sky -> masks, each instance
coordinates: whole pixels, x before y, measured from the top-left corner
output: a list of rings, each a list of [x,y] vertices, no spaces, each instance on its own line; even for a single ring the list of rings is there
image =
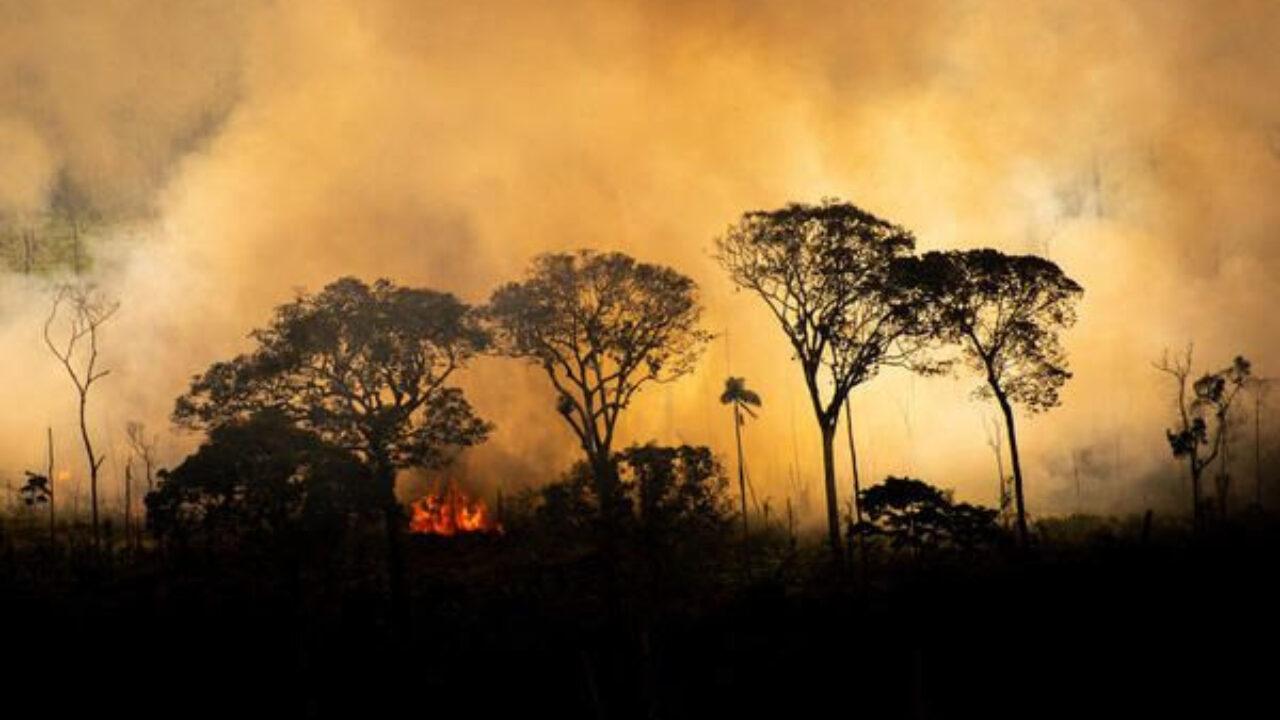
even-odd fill
[[[24,228],[47,209],[58,178],[69,178],[107,218],[91,238],[92,279],[122,303],[103,340],[103,362],[112,370],[91,401],[91,425],[107,451],[106,483],[118,485],[125,457],[124,424],[136,418],[162,434],[162,456],[172,464],[199,439],[170,429],[168,414],[192,374],[251,346],[246,336],[279,304],[345,274],[438,288],[480,304],[497,284],[519,276],[536,253],[586,247],[618,250],[675,267],[697,281],[713,341],[695,373],[675,385],[648,389],[623,420],[623,440],[710,444],[732,462],[732,421],[717,397],[727,374],[742,375],[765,398],[761,417],[744,429],[749,470],[758,498],[817,511],[821,500],[819,434],[782,334],[758,299],[734,291],[712,255],[715,238],[744,212],[837,196],[914,231],[921,250],[986,246],[1050,257],[1085,288],[1078,325],[1064,336],[1074,374],[1057,409],[1019,420],[1031,514],[1172,508],[1185,484],[1163,438],[1172,412],[1170,382],[1151,367],[1165,349],[1196,343],[1196,369],[1213,370],[1244,353],[1265,376],[1277,363],[1280,202],[1280,5],[1266,2],[886,2],[429,2],[402,0],[235,1],[0,0],[0,226]],[[920,378],[889,369],[853,393],[854,420],[864,478],[907,474],[953,490],[960,499],[991,504],[996,493],[995,460],[987,440],[996,409],[972,396],[975,377]],[[0,480],[43,464],[45,426],[53,426],[60,463],[73,478],[87,473],[74,441],[74,390],[39,340],[51,278],[0,276]],[[487,487],[519,488],[552,479],[577,457],[544,379],[512,360],[485,359],[461,380],[478,411],[497,426],[489,443],[466,453],[455,472]]]

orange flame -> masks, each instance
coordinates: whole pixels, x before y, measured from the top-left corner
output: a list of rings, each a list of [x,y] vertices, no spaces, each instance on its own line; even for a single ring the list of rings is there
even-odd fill
[[[410,504],[410,516],[409,529],[411,533],[450,536],[463,533],[502,532],[501,525],[493,518],[483,500],[469,497],[453,483],[447,483],[442,490],[417,499]]]

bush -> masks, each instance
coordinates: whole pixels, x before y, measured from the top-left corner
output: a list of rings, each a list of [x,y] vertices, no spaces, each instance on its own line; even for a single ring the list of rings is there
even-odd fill
[[[1002,535],[996,523],[997,511],[964,503],[954,503],[949,493],[916,479],[890,476],[881,484],[861,491],[860,506],[865,519],[861,525],[850,527],[850,532],[885,539],[893,549],[905,549],[916,555],[926,550],[959,549],[966,550],[998,541]]]
[[[225,424],[212,430],[206,442],[172,471],[162,470],[157,488],[146,496],[148,528],[163,540],[256,547],[310,533],[341,531],[349,518],[377,509],[374,484],[367,469],[353,454],[329,444],[312,433],[295,427],[278,414],[262,413],[244,421]]]
[[[610,531],[621,537],[637,540],[650,549],[716,541],[726,535],[734,518],[731,502],[727,495],[728,480],[710,448],[699,446],[668,447],[648,444],[634,446],[614,455],[620,483],[617,516],[609,525]],[[563,480],[541,488],[536,517],[542,527],[563,537],[585,539],[601,524],[601,509],[589,465],[578,462]]]

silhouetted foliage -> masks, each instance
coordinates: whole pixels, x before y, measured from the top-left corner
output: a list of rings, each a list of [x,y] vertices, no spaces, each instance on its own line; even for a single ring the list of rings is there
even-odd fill
[[[649,444],[633,446],[613,456],[619,479],[616,498],[616,521],[609,531],[638,538],[641,547],[651,550],[678,545],[703,548],[724,536],[733,520],[730,500],[727,495],[728,482],[722,468],[709,448],[685,445],[673,447]],[[595,521],[601,511],[600,499],[589,463],[577,463],[561,481],[547,485],[540,490],[541,504],[537,511],[538,518],[550,531],[568,538],[588,539],[598,527]]]
[[[762,406],[762,400],[757,393],[747,388],[745,377],[728,377],[725,382],[725,388],[720,397],[721,404],[732,406],[733,412],[740,499],[740,509],[744,538],[748,535],[747,493],[745,462],[741,431],[747,417],[755,418],[757,413],[751,408]]]
[[[511,357],[526,359],[542,367],[558,394],[556,408],[571,427],[591,465],[599,496],[608,502],[618,481],[610,463],[617,422],[637,392],[647,384],[671,382],[692,370],[710,335],[699,328],[701,310],[694,281],[666,266],[639,262],[623,253],[572,252],[537,256],[525,279],[506,284],[494,292],[486,312],[494,327],[499,351]]]
[[[401,535],[406,521],[394,491],[398,468],[439,467],[448,463],[458,451],[484,441],[491,427],[476,415],[460,389],[448,384],[454,373],[487,344],[487,336],[474,321],[468,307],[448,293],[397,286],[384,278],[370,285],[349,276],[329,284],[319,294],[302,296],[277,308],[270,326],[250,333],[258,348],[231,361],[216,363],[194,380],[188,393],[176,402],[174,420],[188,426],[212,428],[271,409],[332,445],[359,456],[372,475],[383,508],[388,563],[396,624],[406,628],[411,621]]]
[[[200,448],[171,471],[160,470],[158,487],[146,496],[148,528],[159,537],[171,541],[256,546],[295,539],[301,532],[332,533],[342,529],[350,518],[380,512],[384,504],[367,466],[352,453],[325,442],[317,434],[297,427],[282,413],[267,411],[246,419],[231,421],[215,427]]]
[[[1032,255],[1012,256],[990,248],[976,250],[926,253],[919,261],[917,277],[926,294],[936,336],[961,348],[961,356],[985,381],[978,391],[979,396],[995,398],[1004,415],[1012,463],[1019,540],[1026,543],[1027,529],[1022,470],[1012,405],[1020,405],[1034,414],[1058,406],[1060,389],[1071,376],[1059,337],[1060,331],[1072,326],[1076,319],[1075,306],[1084,290],[1049,260]]]
[[[817,205],[794,203],[778,210],[748,212],[717,241],[718,259],[738,287],[751,291],[765,302],[783,329],[802,368],[810,401],[822,434],[829,540],[836,557],[841,556],[833,442],[842,405],[851,389],[873,378],[884,365],[915,366],[923,329],[919,321],[920,304],[913,282],[901,273],[903,260],[914,250],[914,235],[849,203],[827,200]]]
[[[48,503],[52,500],[52,490],[49,478],[45,475],[34,473],[30,471],[24,471],[25,482],[19,489],[19,494],[25,505],[30,506]]]
[[[905,549],[917,554],[926,549],[969,549],[996,542],[1000,536],[996,510],[952,501],[950,494],[919,480],[890,476],[883,483],[864,490],[862,494],[862,509],[866,519],[860,526],[852,528],[851,532],[884,537],[894,549]]]
[[[1229,416],[1234,400],[1251,378],[1251,362],[1238,355],[1227,368],[1206,374],[1188,385],[1192,372],[1193,346],[1188,345],[1184,357],[1173,359],[1167,352],[1155,367],[1171,376],[1178,385],[1177,409],[1178,413],[1178,427],[1166,430],[1166,436],[1174,458],[1186,458],[1192,483],[1193,523],[1197,528],[1201,526],[1203,513],[1201,494],[1201,481],[1204,470],[1218,458],[1225,444]]]
[[[88,426],[87,411],[90,392],[95,383],[108,375],[110,371],[99,366],[99,345],[102,326],[111,319],[119,308],[119,303],[107,297],[93,285],[85,283],[62,284],[55,289],[50,311],[43,325],[43,338],[46,346],[72,380],[77,396],[79,430],[89,470],[93,537],[95,548],[100,544],[99,501],[99,473],[106,456],[96,453]]]
[[[358,455],[376,476],[386,501],[391,502],[396,468],[442,466],[458,450],[485,440],[490,427],[475,415],[461,390],[448,384],[454,373],[488,342],[485,333],[473,322],[467,307],[451,295],[430,290],[401,287],[382,279],[371,285],[350,277],[337,280],[315,295],[305,295],[277,308],[270,326],[250,333],[258,348],[229,362],[218,362],[193,380],[190,391],[176,402],[174,420],[189,427],[210,428],[272,410],[328,442]]]

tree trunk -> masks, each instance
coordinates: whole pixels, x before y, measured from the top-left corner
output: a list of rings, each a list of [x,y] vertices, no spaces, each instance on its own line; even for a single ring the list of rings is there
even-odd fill
[[[1000,523],[1007,531],[1008,527],[1008,515],[1007,511],[1008,499],[1007,488],[1004,475],[1002,450],[998,435],[999,431],[998,426],[996,426],[996,438],[994,450],[997,465],[998,479],[998,492],[997,497]]]
[[[132,518],[132,469],[131,460],[126,464],[125,473],[125,488],[124,517],[125,545],[128,550],[132,548],[133,533]]]
[[[1200,479],[1201,471],[1196,450],[1194,444],[1188,455],[1188,466],[1191,483],[1192,512],[1193,532],[1199,531],[1201,523],[1200,492]]]
[[[853,426],[850,398],[846,395],[845,402],[846,427],[852,470],[852,509],[855,529],[862,525],[862,518],[860,504],[860,478]],[[858,565],[861,580],[865,583],[866,575],[866,559],[861,530],[856,533],[856,540],[851,539],[851,545],[850,552],[853,553],[853,545],[856,544],[857,556],[854,560]]]
[[[838,499],[836,486],[833,448],[835,432],[835,424],[820,421],[822,438],[824,482],[826,499],[829,541],[834,559],[838,565],[843,558],[838,513]]]
[[[46,476],[48,483],[49,509],[49,534],[51,547],[56,545],[56,500],[54,474],[54,452],[52,427],[47,427],[47,440],[48,462]]]
[[[852,507],[855,524],[861,524],[862,520],[860,509],[860,480],[857,453],[855,443],[850,399],[846,396],[845,403],[846,426],[852,469],[852,488],[853,492]]]
[[[1014,477],[1014,482],[1017,528],[1019,543],[1025,548],[1028,544],[1028,531],[1026,519],[1023,480],[1013,410],[1007,399],[1002,392],[995,393],[1004,415]]]
[[[747,507],[747,496],[745,478],[744,457],[740,427],[742,423],[740,409],[736,402],[733,405],[734,428],[737,450],[738,476],[740,488],[742,522],[744,543],[746,543],[749,537]]]
[[[99,464],[95,456],[90,435],[87,428],[86,412],[87,408],[87,392],[81,392],[79,406],[79,422],[82,439],[89,465],[90,475],[91,522],[94,551],[100,550],[101,543],[99,519],[98,490],[98,476]]]
[[[1229,416],[1224,415],[1221,421],[1222,425],[1221,438],[1221,454],[1219,460],[1219,474],[1216,480],[1218,500],[1219,521],[1225,522],[1227,518],[1230,483],[1230,462],[1229,435],[1230,431],[1229,422]]]
[[[618,501],[618,487],[619,481],[616,468],[608,451],[598,451],[590,454],[589,461],[600,507],[601,518],[607,529],[611,530],[617,521]]]
[[[383,496],[383,515],[386,543],[388,579],[391,598],[392,626],[399,640],[406,641],[410,638],[412,617],[403,546],[403,514],[394,492],[396,470],[387,463],[376,463],[375,476]]]
[[[1255,401],[1255,502],[1258,512],[1261,512],[1263,503],[1262,496],[1262,479],[1260,446],[1260,424],[1261,396],[1262,388],[1257,389],[1258,394]]]

